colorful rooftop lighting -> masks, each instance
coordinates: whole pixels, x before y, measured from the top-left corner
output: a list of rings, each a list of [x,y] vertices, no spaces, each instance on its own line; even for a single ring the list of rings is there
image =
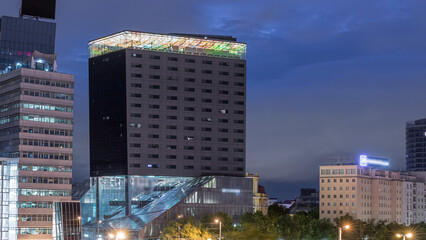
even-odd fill
[[[128,31],[125,31],[97,39],[89,42],[89,52],[90,58],[127,48],[139,49],[146,50],[177,53],[195,55],[200,55],[217,57],[228,58],[245,59],[247,47],[245,43],[192,37],[180,36],[161,34]]]

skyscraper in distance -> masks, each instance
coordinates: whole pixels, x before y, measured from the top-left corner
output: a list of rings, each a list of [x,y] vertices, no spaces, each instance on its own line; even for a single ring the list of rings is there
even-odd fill
[[[55,50],[56,23],[33,19],[4,16],[0,17],[0,73],[9,67],[12,68],[16,68],[16,64],[18,64],[27,58],[36,50],[43,53],[49,54],[53,54]]]
[[[414,121],[410,121],[406,123],[406,167],[407,171],[426,171],[426,118],[424,119],[419,119]]]

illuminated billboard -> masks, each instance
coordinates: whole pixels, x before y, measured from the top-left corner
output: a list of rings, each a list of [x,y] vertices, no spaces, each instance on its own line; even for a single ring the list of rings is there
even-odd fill
[[[31,16],[50,19],[55,19],[56,1],[57,0],[22,0],[21,12],[21,16]]]
[[[388,167],[389,165],[389,160],[384,158],[371,157],[366,155],[360,155],[359,160],[359,164],[360,166],[379,167]]]

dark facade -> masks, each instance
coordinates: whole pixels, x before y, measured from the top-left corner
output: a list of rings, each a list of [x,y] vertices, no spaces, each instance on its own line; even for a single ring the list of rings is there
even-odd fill
[[[162,51],[129,47],[92,56],[89,61],[90,127],[90,154],[91,176],[139,175],[170,176],[201,176],[206,175],[245,176],[246,84],[246,61],[242,58],[232,58],[217,51],[213,54],[193,54],[189,48],[180,51],[170,47],[170,51],[162,49]],[[192,38],[189,40],[204,41],[204,38]],[[166,35],[158,35],[159,38],[174,37]]]
[[[5,70],[8,66],[12,66],[28,57],[36,50],[43,53],[50,54],[54,54],[55,44],[56,24],[52,22],[46,22],[37,20],[20,18],[6,16],[2,16],[0,19],[0,71]]]
[[[406,127],[406,171],[426,171],[426,119],[420,119],[413,121],[407,122]]]

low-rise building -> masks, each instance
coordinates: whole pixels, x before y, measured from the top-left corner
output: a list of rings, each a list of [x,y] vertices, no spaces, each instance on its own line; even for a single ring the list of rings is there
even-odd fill
[[[410,176],[400,172],[383,169],[376,169],[368,166],[368,164],[360,165],[350,164],[352,165],[340,165],[320,166],[320,218],[333,220],[345,215],[349,215],[357,219],[365,221],[372,220],[402,223],[409,225],[413,223],[424,222],[424,181],[420,181],[414,176]]]
[[[256,174],[251,174],[247,173],[245,177],[250,178],[253,180],[253,210],[254,212],[259,211],[266,215],[268,210],[269,203],[269,199],[264,187],[263,186],[259,184],[259,176],[256,172]]]
[[[299,197],[296,197],[294,204],[292,204],[290,212],[292,214],[299,212],[308,212],[319,206],[319,198],[317,190],[313,188],[303,188],[302,187],[301,192]]]

